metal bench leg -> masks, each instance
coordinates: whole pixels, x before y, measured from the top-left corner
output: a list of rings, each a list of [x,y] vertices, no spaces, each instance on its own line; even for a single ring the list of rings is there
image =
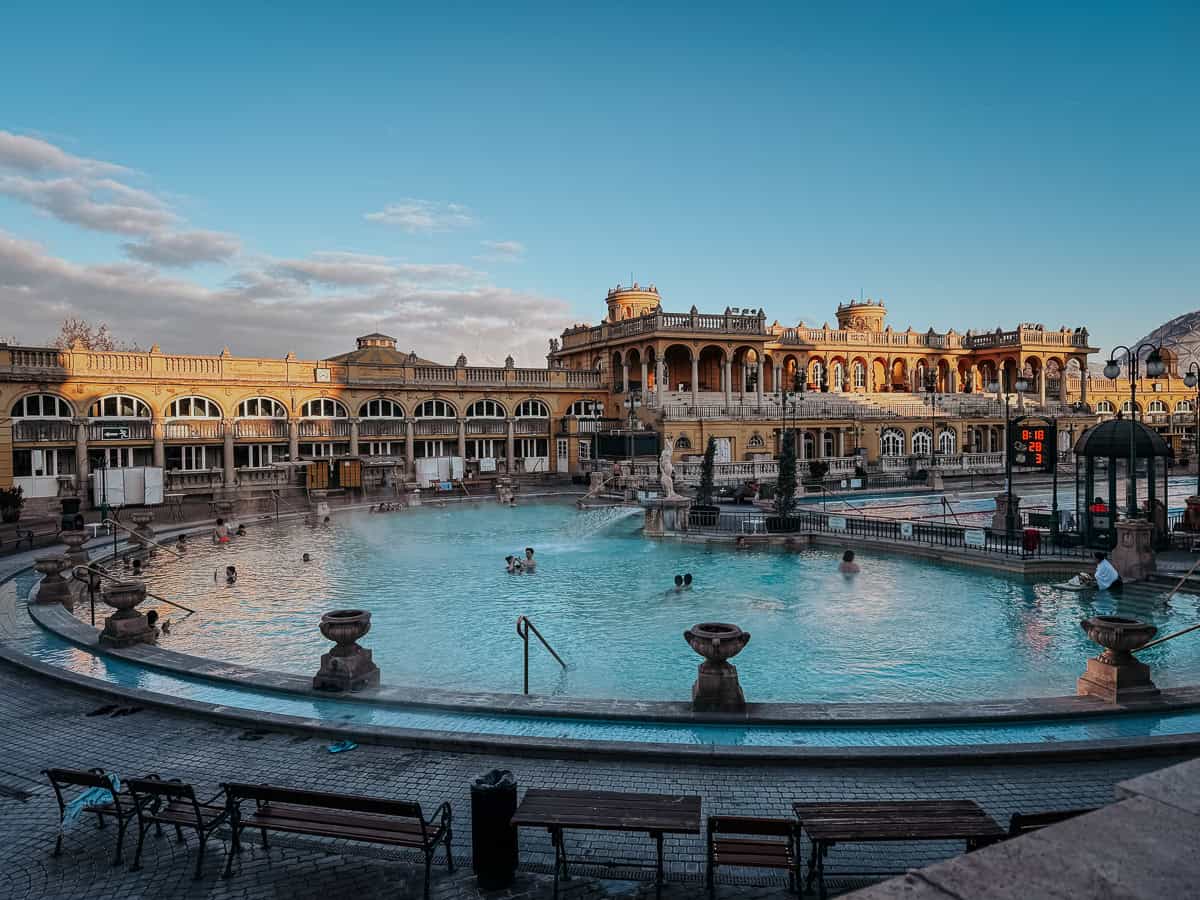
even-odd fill
[[[240,829],[236,822],[231,822],[232,836],[230,844],[226,852],[226,863],[222,877],[228,879],[231,875],[231,869],[234,854],[241,851],[239,835]]]
[[[454,864],[452,854],[452,830],[448,827],[447,830],[445,840],[445,846],[448,872],[453,873],[454,869]]]
[[[126,829],[129,825],[130,819],[127,818],[123,820],[118,820],[118,836],[112,865],[117,866],[121,865],[124,838]]]
[[[144,838],[150,827],[149,823],[143,825],[139,825],[139,835],[133,863],[130,868],[130,871],[138,871],[141,869],[140,862],[140,858],[143,850]]]
[[[193,876],[194,880],[200,880],[202,876],[202,869],[207,841],[207,836],[202,830],[198,829],[199,846],[197,856],[195,871]]]
[[[662,889],[664,880],[663,873],[663,845],[664,841],[662,832],[657,832],[653,834],[656,842],[656,898],[661,898]]]
[[[432,850],[425,850],[425,857],[424,888],[423,894],[424,900],[428,900],[430,892],[431,869],[432,861]]]

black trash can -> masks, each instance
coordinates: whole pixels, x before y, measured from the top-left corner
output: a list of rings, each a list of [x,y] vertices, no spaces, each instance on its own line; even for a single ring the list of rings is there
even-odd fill
[[[515,777],[511,771],[495,769],[477,778],[471,785],[473,868],[481,888],[491,890],[507,887],[512,883],[518,860],[517,829],[510,823],[517,806],[517,787]]]

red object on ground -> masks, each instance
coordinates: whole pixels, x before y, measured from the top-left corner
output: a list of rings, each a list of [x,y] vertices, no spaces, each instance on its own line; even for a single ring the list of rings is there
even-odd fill
[[[1025,551],[1037,551],[1040,547],[1041,534],[1038,529],[1028,528],[1023,531],[1023,547]]]

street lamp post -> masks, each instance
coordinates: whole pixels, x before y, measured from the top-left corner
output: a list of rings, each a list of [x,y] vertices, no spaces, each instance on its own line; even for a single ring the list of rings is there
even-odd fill
[[[936,468],[937,448],[936,413],[937,385],[937,375],[935,370],[927,368],[924,374],[924,387],[930,399],[931,419],[931,442],[930,446],[931,470]]]
[[[1193,405],[1196,417],[1196,426],[1195,449],[1197,456],[1197,495],[1200,495],[1200,390],[1198,390],[1197,398]],[[1189,366],[1183,380],[1186,386],[1194,388],[1200,385],[1200,365],[1193,361]]]
[[[1004,437],[1005,445],[1005,474],[1007,499],[1005,516],[1006,536],[1011,538],[1015,531],[1015,519],[1013,505],[1013,481],[1011,448],[1010,395],[1006,389],[1004,395],[1005,423]],[[1028,388],[1029,384],[1021,372],[1018,376],[1013,386],[1018,394],[1023,394]],[[988,391],[999,394],[1003,385],[997,380],[988,384]]]
[[[627,421],[628,435],[628,449],[630,472],[631,476],[633,474],[634,448],[634,437],[633,433],[635,420],[635,415],[638,404],[638,397],[633,391],[626,394],[625,403],[628,409],[628,417]]]
[[[1144,348],[1149,348],[1150,352],[1146,356],[1146,375],[1151,378],[1157,378],[1165,372],[1166,366],[1159,347],[1146,342],[1132,349],[1125,345],[1118,345],[1113,351],[1103,370],[1105,377],[1113,381],[1119,376],[1121,369],[1118,361],[1118,351],[1124,351],[1127,373],[1130,386],[1130,401],[1129,458],[1127,468],[1127,495],[1128,517],[1132,519],[1138,517],[1136,485],[1136,455],[1135,430],[1132,423],[1137,421],[1137,411],[1136,396],[1140,365],[1139,356]]]

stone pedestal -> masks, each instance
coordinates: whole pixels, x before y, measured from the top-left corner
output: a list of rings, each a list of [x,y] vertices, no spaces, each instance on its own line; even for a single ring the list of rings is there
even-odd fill
[[[692,708],[698,712],[743,712],[747,704],[739,683],[737,669],[727,661],[741,651],[750,640],[750,634],[731,624],[710,622],[698,624],[684,633],[684,637],[693,650],[706,659],[698,668],[698,674],[692,689]]]
[[[1152,545],[1153,527],[1149,521],[1138,519],[1118,521],[1115,527],[1117,536],[1116,545],[1108,556],[1124,582],[1131,582],[1145,579],[1156,570],[1156,561]]]
[[[370,613],[362,610],[335,610],[322,616],[320,627],[322,634],[337,645],[334,649],[322,655],[320,667],[313,680],[313,689],[343,692],[378,686],[381,672],[373,662],[371,651],[358,645],[356,641],[370,630]]]
[[[688,518],[691,502],[689,498],[676,496],[669,498],[655,498],[643,500],[642,504],[646,510],[644,532],[645,536],[661,536],[665,534],[687,532]]]
[[[422,502],[420,493],[418,489],[414,489],[406,495],[407,506],[411,508],[416,507],[420,507]]]
[[[68,548],[66,557],[71,565],[87,565],[89,561],[89,555],[82,545],[89,539],[85,530],[65,530],[60,533],[59,537]]]
[[[1007,526],[1008,492],[1001,492],[996,496],[995,501],[996,508],[993,516],[992,527],[993,532],[1006,533]],[[1015,492],[1012,496],[1012,502],[1013,534],[1019,534],[1021,529],[1020,518],[1020,498]]]
[[[154,519],[154,513],[150,510],[134,510],[129,517],[136,527],[132,531],[141,540],[135,540],[144,550],[155,546],[155,534],[150,524]]]
[[[310,503],[313,510],[313,514],[318,521],[323,521],[324,518],[330,514],[330,509],[327,500],[328,491],[324,490],[313,490],[309,492]]]
[[[102,598],[105,603],[118,611],[106,619],[99,640],[103,646],[124,647],[140,643],[153,643],[157,637],[158,631],[149,625],[145,615],[138,612],[135,607],[145,599],[146,593],[144,584],[139,581],[125,581],[114,584],[102,594]]]
[[[83,518],[80,512],[81,500],[75,493],[73,479],[69,479],[70,483],[69,487],[64,487],[60,477],[60,496],[61,514],[60,527],[63,531],[74,530],[82,530],[83,524]]]
[[[503,505],[511,504],[514,500],[515,494],[512,478],[507,476],[501,476],[495,480],[495,490],[498,502]]]
[[[1184,529],[1191,531],[1200,531],[1200,496],[1191,496],[1186,499],[1186,507],[1183,522]]]
[[[1081,620],[1081,626],[1091,639],[1106,648],[1099,656],[1088,660],[1085,672],[1077,681],[1077,694],[1097,697],[1110,703],[1124,703],[1150,699],[1159,695],[1159,691],[1151,679],[1149,667],[1135,658],[1131,652],[1148,643],[1157,631],[1156,627],[1133,619],[1111,616],[1098,616]]]
[[[38,590],[37,603],[59,603],[70,606],[71,601],[70,584],[60,573],[70,565],[67,556],[49,556],[36,559],[35,564],[36,570],[44,576]]]

